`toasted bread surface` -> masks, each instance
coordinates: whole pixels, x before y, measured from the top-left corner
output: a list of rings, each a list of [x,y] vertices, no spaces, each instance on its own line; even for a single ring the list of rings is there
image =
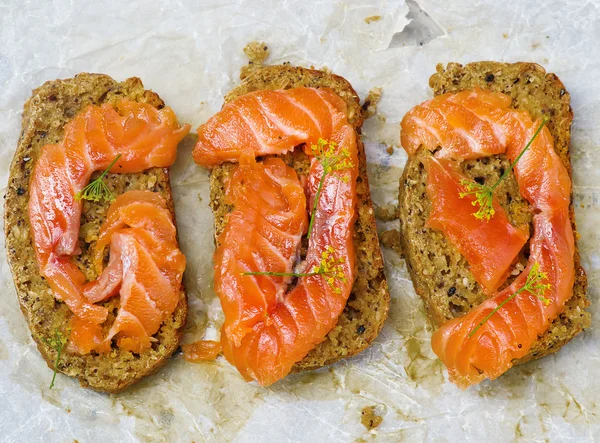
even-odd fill
[[[464,258],[441,232],[424,227],[432,205],[426,191],[427,173],[423,164],[429,153],[422,150],[408,160],[400,182],[399,205],[401,247],[416,291],[424,301],[426,310],[435,327],[450,319],[463,315],[486,299],[480,286],[475,281]],[[436,95],[478,87],[507,94],[512,98],[512,108],[527,110],[534,119],[547,115],[550,119],[547,125],[555,141],[555,150],[570,174],[570,128],[573,116],[569,94],[556,75],[546,73],[542,67],[533,63],[520,63],[476,62],[465,66],[455,63],[438,66],[429,83]],[[553,321],[549,328],[538,340],[527,355],[515,363],[521,363],[553,353],[590,325],[590,313],[585,310],[590,304],[586,296],[587,278],[580,264],[579,252],[576,246],[575,257],[575,281],[572,296],[566,304],[565,311]],[[529,203],[521,197],[515,177],[511,172],[495,193],[513,225],[531,225],[532,216]],[[511,164],[503,154],[464,162],[461,166],[465,175],[491,186]],[[515,273],[526,265],[527,246],[521,254],[515,267]],[[576,241],[578,237],[572,204],[570,214]],[[503,287],[514,280],[512,275]]]
[[[358,197],[357,210],[358,216],[354,229],[354,240],[357,262],[357,276],[353,289],[343,313],[339,317],[337,325],[332,329],[323,342],[318,345],[301,361],[294,366],[294,371],[315,369],[361,352],[375,339],[382,327],[388,311],[389,303],[389,294],[383,268],[383,259],[377,235],[376,226],[366,170],[366,161],[364,147],[358,136],[359,176],[357,180],[357,191]],[[226,94],[225,103],[253,91],[260,90],[287,89],[297,87],[330,88],[346,102],[349,122],[359,135],[363,119],[359,99],[349,82],[341,77],[321,71],[283,65],[262,67],[254,70],[244,78],[242,84]],[[224,164],[212,170],[210,180],[211,197],[210,202],[215,218],[215,239],[223,229],[226,223],[226,216],[233,208],[225,203],[225,184],[235,165],[231,164]],[[307,176],[310,165],[309,158],[297,148],[294,152],[281,156],[287,164],[294,168],[299,175]]]
[[[160,109],[165,105],[157,94],[144,89],[142,82],[136,77],[120,83],[105,75],[82,73],[71,79],[50,81],[35,90],[24,106],[21,136],[11,165],[5,204],[5,230],[7,254],[22,311],[39,350],[50,367],[54,368],[57,351],[46,343],[57,330],[67,334],[66,327],[72,314],[65,304],[56,300],[50,288],[41,275],[35,255],[28,215],[29,185],[32,170],[43,146],[62,141],[64,125],[87,106],[113,103],[122,98],[150,104]],[[185,291],[182,286],[180,302],[174,312],[163,324],[154,337],[156,341],[150,349],[138,355],[113,346],[110,353],[81,355],[63,352],[57,368],[59,372],[78,378],[82,385],[100,391],[115,393],[158,369],[176,349],[186,320],[187,306]],[[115,196],[135,189],[156,191],[165,199],[174,218],[174,212],[168,169],[154,168],[138,174],[107,174],[105,181]],[[92,202],[84,201],[79,240],[82,253],[74,258],[88,280],[97,279],[95,267],[91,265],[91,257],[100,226],[105,218],[110,202]],[[102,304],[109,309],[109,318],[104,327],[106,334],[119,305],[119,297],[115,297]],[[92,177],[93,181],[101,172],[97,172]]]

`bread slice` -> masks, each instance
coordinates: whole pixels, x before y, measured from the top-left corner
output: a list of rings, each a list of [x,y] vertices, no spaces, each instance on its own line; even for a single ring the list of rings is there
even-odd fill
[[[429,153],[421,150],[407,162],[400,184],[399,205],[401,245],[415,289],[424,301],[427,312],[435,327],[450,319],[461,316],[486,299],[481,288],[475,281],[464,258],[440,231],[425,228],[431,205],[426,192],[427,173],[423,165],[424,159]],[[527,110],[534,119],[547,115],[551,118],[547,126],[555,140],[555,150],[571,175],[570,148],[570,128],[573,116],[569,95],[556,75],[546,73],[542,67],[533,63],[520,63],[476,62],[465,66],[450,62],[445,68],[440,64],[429,82],[436,95],[478,87],[507,94],[512,98],[512,108]],[[572,296],[566,304],[566,309],[532,347],[530,353],[515,363],[523,363],[555,352],[590,325],[590,313],[584,310],[590,305],[586,295],[587,281],[576,246],[575,257],[575,281]],[[512,172],[499,187],[495,194],[513,225],[531,224],[530,204],[521,197],[515,177]],[[484,181],[486,185],[492,185],[511,164],[503,154],[465,162],[461,165],[464,172],[470,178]],[[522,270],[526,262],[526,255],[520,254],[518,267]],[[570,212],[576,240],[577,235],[572,202]],[[515,278],[511,277],[505,286]]]
[[[337,323],[324,340],[303,359],[294,366],[294,371],[315,369],[361,352],[375,339],[382,327],[388,311],[389,303],[389,294],[383,268],[383,260],[377,236],[376,226],[366,170],[366,159],[363,145],[358,136],[359,175],[357,182],[358,202],[357,206],[358,218],[355,225],[354,242],[357,259],[357,278],[346,306]],[[288,89],[301,86],[318,88],[323,87],[330,88],[346,102],[348,110],[348,119],[359,135],[362,124],[362,111],[358,97],[348,81],[338,76],[321,71],[286,65],[257,68],[244,77],[242,84],[234,89],[225,96],[226,103],[240,96],[256,90]],[[225,203],[225,184],[235,165],[231,164],[224,164],[213,169],[210,178],[210,204],[215,217],[215,240],[226,224],[226,216],[233,208]],[[307,175],[310,167],[309,158],[299,148],[282,157],[287,164],[294,168],[299,175]]]
[[[157,94],[145,89],[137,77],[118,83],[106,75],[82,73],[71,79],[50,81],[35,90],[24,106],[21,136],[10,169],[10,176],[5,198],[5,230],[7,254],[22,311],[38,348],[50,367],[54,368],[56,351],[46,343],[57,329],[63,332],[72,314],[65,304],[56,300],[45,280],[41,277],[34,250],[28,215],[29,185],[32,169],[44,145],[61,141],[65,124],[89,104],[113,103],[122,98],[148,103],[158,108],[165,106]],[[113,347],[109,354],[100,355],[93,353],[83,356],[63,353],[58,366],[59,372],[78,378],[81,385],[100,391],[115,393],[158,369],[176,349],[186,320],[187,304],[183,287],[180,302],[171,317],[166,320],[154,337],[158,339],[149,350],[139,355]],[[108,174],[105,180],[115,196],[134,189],[150,189],[164,197],[172,214],[174,215],[168,169],[154,168],[138,174]],[[95,203],[85,201],[83,207],[79,240],[82,253],[74,259],[89,281],[97,278],[94,266],[91,266],[91,256],[99,228],[111,203],[105,202]],[[104,303],[109,311],[109,325],[119,304],[119,298],[115,297]]]

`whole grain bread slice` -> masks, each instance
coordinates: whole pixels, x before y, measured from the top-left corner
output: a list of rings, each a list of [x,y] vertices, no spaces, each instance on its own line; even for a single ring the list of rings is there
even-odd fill
[[[423,164],[428,152],[422,150],[408,160],[400,182],[399,205],[400,227],[400,242],[415,289],[424,301],[426,310],[435,327],[450,319],[461,316],[486,299],[481,288],[475,281],[463,256],[446,239],[441,232],[424,227],[432,205],[426,191],[427,174]],[[507,94],[512,98],[512,108],[527,110],[534,119],[547,115],[550,119],[547,125],[555,141],[555,150],[570,174],[570,130],[573,114],[570,105],[570,97],[561,81],[553,74],[547,74],[541,66],[533,63],[518,63],[478,62],[465,65],[450,63],[445,67],[440,64],[429,82],[435,95],[478,87]],[[590,313],[584,310],[590,305],[586,296],[587,278],[580,264],[579,250],[575,247],[575,281],[572,296],[566,304],[566,309],[537,341],[526,356],[514,363],[519,364],[555,352],[590,325]],[[495,193],[513,225],[531,224],[532,218],[529,203],[521,197],[515,177],[511,172]],[[494,184],[510,164],[504,154],[480,159],[463,162],[462,169],[467,176],[489,185]],[[524,268],[528,246],[519,256],[515,272]],[[576,240],[578,236],[571,202],[570,213]],[[513,276],[504,285],[509,284]]]
[[[383,259],[377,235],[376,226],[366,170],[366,159],[363,145],[358,136],[359,176],[357,180],[358,203],[357,208],[358,217],[354,229],[354,240],[357,262],[357,276],[353,289],[346,306],[337,323],[324,340],[303,359],[294,366],[294,371],[315,369],[361,352],[375,339],[382,327],[388,311],[389,303],[389,294],[383,268]],[[242,84],[228,93],[225,98],[226,103],[240,96],[256,90],[288,89],[298,87],[330,88],[347,103],[348,120],[359,135],[363,119],[359,98],[348,81],[339,76],[321,71],[286,65],[275,65],[254,69],[249,74],[244,76]],[[210,178],[210,204],[215,217],[215,240],[226,224],[226,216],[233,208],[225,203],[225,184],[235,165],[229,163],[213,168]],[[309,158],[299,148],[291,153],[281,156],[287,164],[294,168],[299,175],[307,176],[310,165]]]
[[[44,145],[62,141],[64,125],[87,106],[113,103],[122,98],[150,104],[158,108],[164,107],[164,103],[155,92],[145,90],[139,78],[130,78],[120,83],[105,75],[82,73],[70,79],[50,81],[35,90],[24,106],[21,135],[10,169],[10,176],[5,198],[5,230],[7,254],[22,311],[28,323],[32,336],[48,365],[53,369],[57,351],[47,343],[57,330],[66,335],[66,326],[72,314],[65,304],[56,300],[50,288],[40,273],[34,250],[28,215],[29,186],[31,171]],[[115,393],[158,369],[177,348],[186,319],[187,305],[185,291],[182,287],[178,306],[153,337],[157,339],[150,349],[139,355],[114,347],[106,354],[77,355],[63,352],[57,368],[59,372],[79,379],[81,385],[100,391]],[[114,195],[119,195],[129,190],[144,189],[159,193],[166,201],[174,217],[168,169],[154,168],[138,174],[108,174],[105,180]],[[95,203],[84,201],[79,240],[82,253],[74,259],[89,281],[98,278],[90,259],[100,226],[104,220],[110,202]],[[114,318],[120,298],[114,297],[103,304],[109,309],[109,318],[105,326],[105,334]]]

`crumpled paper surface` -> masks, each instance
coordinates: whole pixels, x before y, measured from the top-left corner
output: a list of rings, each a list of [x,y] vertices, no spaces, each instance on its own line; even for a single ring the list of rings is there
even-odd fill
[[[572,149],[574,188],[582,261],[588,273],[593,326],[557,354],[513,369],[495,382],[486,382],[463,393],[447,381],[446,373],[429,348],[430,329],[402,262],[392,251],[385,250],[387,276],[392,296],[389,319],[375,343],[363,354],[318,371],[291,376],[267,389],[246,383],[224,359],[202,364],[188,364],[178,354],[159,372],[122,394],[110,396],[80,388],[75,380],[59,375],[56,388],[48,390],[51,373],[35,348],[19,309],[3,246],[0,250],[0,394],[5,401],[0,414],[0,438],[4,441],[260,441],[567,441],[591,441],[600,438],[600,351],[598,345],[598,290],[600,267],[598,228],[600,172],[600,44],[599,9],[592,1],[556,0],[544,6],[535,0],[470,2],[441,0],[361,1],[181,1],[91,2],[71,0],[39,1],[0,0],[0,184],[7,184],[9,163],[19,138],[21,109],[31,90],[47,80],[68,77],[82,71],[106,73],[119,80],[136,75],[175,109],[181,122],[190,122],[194,128],[220,108],[223,94],[238,83],[239,68],[248,62],[241,49],[250,41],[265,41],[272,52],[268,62],[324,66],[349,79],[363,99],[372,86],[384,88],[378,114],[365,122],[364,130],[373,196],[378,205],[396,201],[398,180],[406,157],[399,147],[399,120],[410,107],[432,96],[427,83],[438,62],[488,60],[537,62],[559,75],[571,93],[574,114]],[[208,207],[208,173],[191,162],[192,139],[182,145],[172,178],[181,242],[189,262],[186,279],[191,304],[186,340],[215,336],[222,314],[211,287],[212,215]],[[368,431],[361,423],[361,409],[371,405],[384,420],[376,430]],[[379,21],[364,22],[369,16],[382,16]],[[385,150],[388,145],[396,148],[391,156]]]

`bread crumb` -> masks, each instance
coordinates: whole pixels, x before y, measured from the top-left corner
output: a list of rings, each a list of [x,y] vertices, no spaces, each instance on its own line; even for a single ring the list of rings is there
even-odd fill
[[[375,413],[376,406],[367,406],[362,409],[361,414],[361,423],[369,430],[375,429],[382,424],[383,418]]]
[[[394,220],[398,218],[398,206],[389,204],[382,206],[375,205],[375,217],[382,221],[390,221]]]
[[[262,67],[265,61],[269,55],[269,50],[267,45],[263,42],[254,41],[249,43],[245,46],[243,50],[249,60],[248,65],[243,66],[240,71],[240,79],[242,80],[249,76],[252,72],[258,68]]]
[[[373,22],[376,22],[382,19],[383,18],[379,15],[375,15],[367,17],[364,19],[365,23],[369,24]]]
[[[400,234],[399,230],[395,229],[391,229],[383,232],[380,236],[380,241],[383,246],[394,251],[400,256],[402,255],[400,243]]]
[[[369,92],[362,106],[364,119],[367,119],[376,114],[378,104],[381,98],[382,88],[378,87],[373,87]]]
[[[247,44],[243,50],[249,59],[253,64],[263,64],[269,54],[268,46],[263,42],[258,42],[254,41]]]
[[[394,151],[394,147],[391,145],[387,147],[386,152],[390,155],[392,155]]]

